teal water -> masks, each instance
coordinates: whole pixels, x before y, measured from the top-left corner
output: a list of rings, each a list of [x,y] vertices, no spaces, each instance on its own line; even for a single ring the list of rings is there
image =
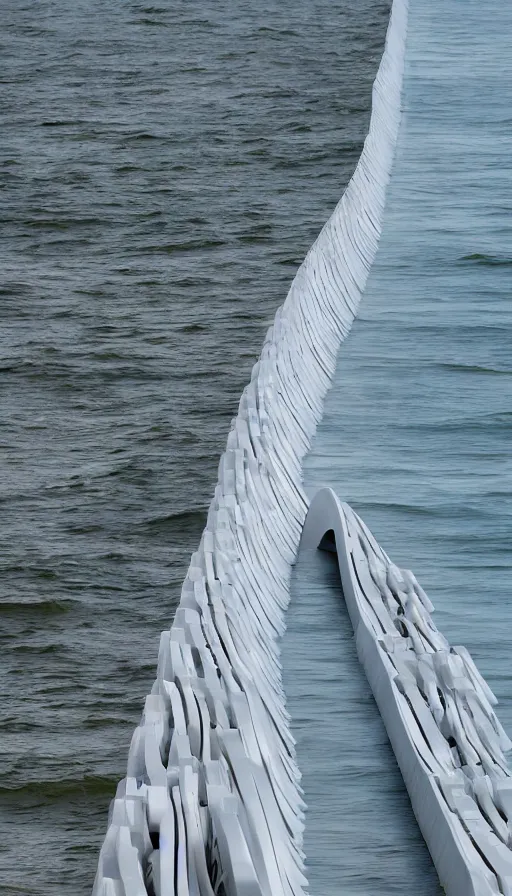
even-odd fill
[[[304,470],[308,493],[328,484],[360,514],[395,562],[413,570],[436,606],[436,624],[452,643],[465,644],[499,699],[498,713],[508,732],[512,732],[512,453],[512,307],[510,295],[512,264],[512,182],[510,163],[512,59],[509,49],[512,20],[511,4],[450,0],[411,0],[404,93],[404,113],[379,250],[357,321],[342,349],[324,415]],[[285,679],[309,810],[305,841],[312,894],[439,894],[439,884],[405,796],[402,781],[355,654],[349,623],[341,601],[333,558],[302,556],[295,571],[284,651]]]

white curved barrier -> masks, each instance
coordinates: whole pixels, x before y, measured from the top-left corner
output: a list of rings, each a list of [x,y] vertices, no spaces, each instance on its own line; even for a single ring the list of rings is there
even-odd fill
[[[283,632],[290,571],[297,550],[307,505],[301,486],[302,461],[322,413],[322,404],[334,370],[338,346],[350,329],[377,248],[385,197],[399,124],[408,0],[394,0],[383,57],[373,88],[373,105],[369,132],[356,171],[341,200],[296,275],[287,298],[266,336],[261,357],[243,394],[219,468],[219,480],[198,551],[193,555],[171,631],[162,633],[157,677],[130,747],[126,779],[121,782],[112,806],[94,887],[94,896],[214,896],[282,896],[302,893],[305,886],[302,851],[303,805],[281,678],[278,639]]]
[[[300,547],[316,547],[321,544],[337,552],[343,593],[355,633],[357,650],[385,725],[411,799],[412,806],[447,896],[486,896],[512,893],[512,774],[503,755],[512,745],[491,708],[497,702],[464,647],[451,647],[436,628],[429,614],[434,608],[410,571],[397,569],[356,514],[329,489],[321,489],[310,504]]]

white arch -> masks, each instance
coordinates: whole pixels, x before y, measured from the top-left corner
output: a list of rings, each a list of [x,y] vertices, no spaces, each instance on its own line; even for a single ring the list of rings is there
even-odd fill
[[[337,553],[343,593],[354,630],[358,655],[368,679],[406,785],[415,814],[447,896],[486,896],[512,893],[512,853],[509,848],[512,814],[512,778],[502,752],[511,746],[492,709],[495,698],[464,648],[452,648],[437,630],[429,614],[434,608],[410,571],[396,568],[349,505],[341,502],[331,488],[319,490],[310,504],[302,535],[301,551],[320,546],[327,533],[332,533],[334,542],[326,546]]]

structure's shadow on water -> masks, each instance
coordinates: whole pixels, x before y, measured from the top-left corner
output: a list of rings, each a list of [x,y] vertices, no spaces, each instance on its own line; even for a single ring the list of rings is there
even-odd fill
[[[318,551],[302,551],[294,571],[291,591],[292,597],[287,619],[288,628],[283,640],[284,681],[308,809],[306,819],[305,846],[310,892],[316,896],[331,896],[359,894],[409,894],[412,888],[418,896],[432,896],[441,892],[435,871],[411,809],[406,791],[377,708],[357,657],[353,632],[342,594],[336,556]]]

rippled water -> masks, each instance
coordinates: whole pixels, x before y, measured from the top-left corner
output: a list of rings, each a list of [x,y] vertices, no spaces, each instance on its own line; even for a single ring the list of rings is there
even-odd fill
[[[2,210],[0,321],[0,380],[2,419],[0,439],[0,603],[2,646],[1,679],[0,884],[3,894],[79,896],[90,892],[109,802],[124,771],[129,741],[155,673],[159,631],[170,624],[190,553],[196,547],[214,487],[218,457],[266,328],[298,265],[340,195],[355,164],[367,126],[371,85],[381,53],[389,6],[384,0],[239,3],[217,0],[194,5],[168,0],[154,4],[85,0],[64,4],[49,0],[3,0],[0,36],[2,94],[0,155]]]
[[[510,300],[512,187],[509,156],[512,92],[512,59],[508,47],[512,24],[512,6],[493,0],[486,4],[470,0],[462,8],[458,0],[411,0],[404,91],[405,112],[384,217],[382,239],[358,318],[340,352],[338,367],[312,451],[305,463],[305,481],[309,492],[328,484],[357,510],[395,562],[413,570],[436,606],[435,623],[453,644],[465,644],[499,699],[498,714],[508,732],[512,734],[512,614],[510,545],[512,532],[512,308]],[[355,652],[355,647],[331,558],[303,555],[297,564],[284,644],[285,679],[309,810],[305,841],[312,892],[325,896],[387,893],[438,896],[439,884],[404,793],[403,784]]]

